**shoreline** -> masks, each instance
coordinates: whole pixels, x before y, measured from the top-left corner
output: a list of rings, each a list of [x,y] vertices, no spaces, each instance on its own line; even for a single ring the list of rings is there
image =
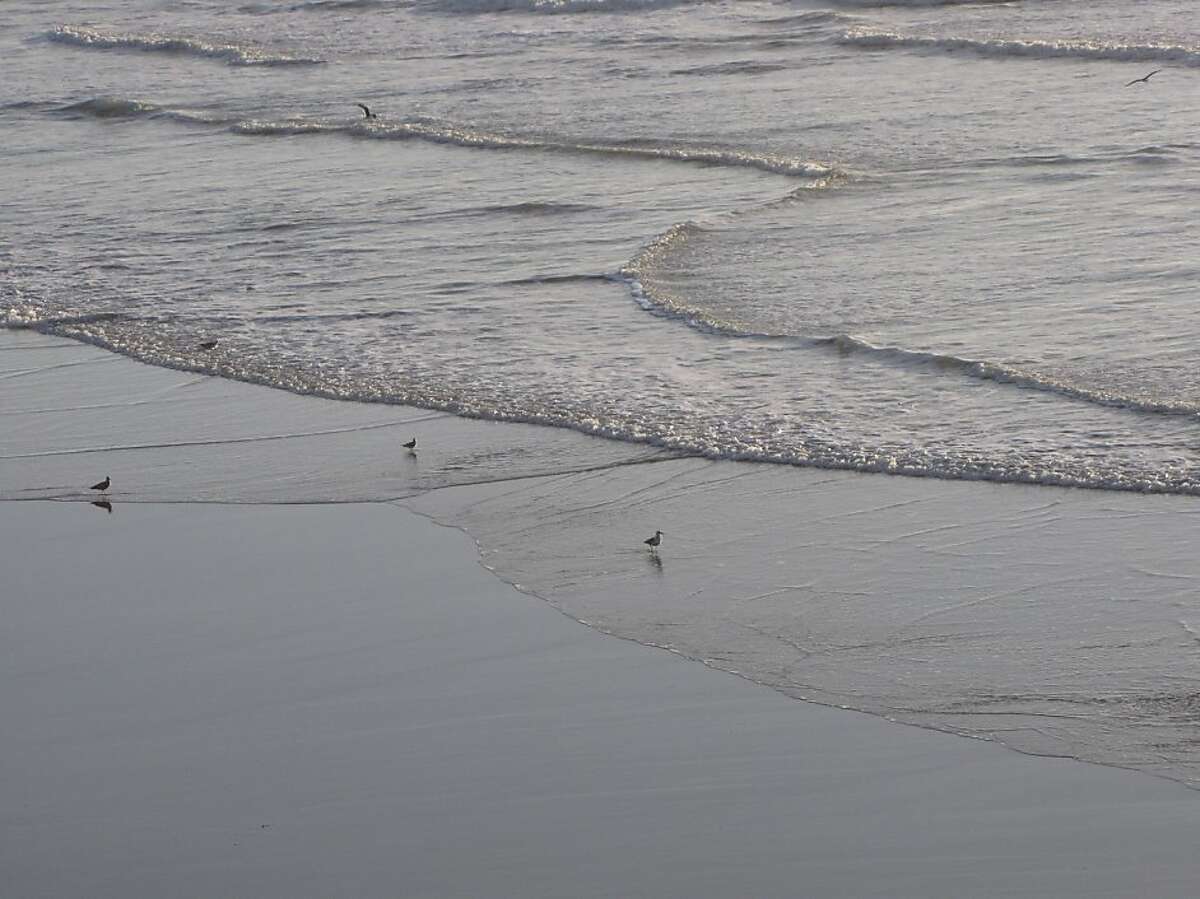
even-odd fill
[[[706,657],[705,583],[715,597],[756,581],[759,561],[781,566],[809,530],[792,523],[779,556],[767,531],[752,532],[755,564],[681,523],[669,529],[657,566],[628,538],[661,517],[699,516],[698,495],[727,515],[770,512],[755,491],[770,491],[779,521],[794,519],[794,504],[778,502],[779,480],[715,476],[705,460],[669,459],[633,466],[628,447],[573,466],[596,440],[523,426],[486,424],[288,395],[119,362],[90,379],[60,358],[9,381],[15,400],[0,461],[0,529],[22,579],[6,601],[4,700],[14,726],[5,740],[5,866],[33,895],[333,895],[357,883],[361,895],[646,895],[1065,896],[1188,895],[1200,870],[1187,839],[1200,810],[1187,786],[1112,766],[1041,757],[817,703],[738,671],[760,648],[736,643],[740,657]],[[871,582],[870,557],[895,581],[914,548],[888,556],[886,543],[946,514],[925,492],[919,504],[900,496],[927,484],[889,478],[871,487],[879,511],[852,509],[855,533],[882,532],[869,558],[856,553],[852,577]],[[801,504],[818,531],[836,541],[845,502],[867,475],[828,472],[802,480]],[[1072,511],[1063,524],[1034,516],[1018,487],[1010,531],[1053,542],[1056,528],[1078,529],[1102,506],[1104,526],[1135,512],[1112,498]],[[113,514],[92,507],[85,485],[111,472]],[[415,426],[432,435],[411,461],[394,450]],[[972,549],[972,580],[1005,559]],[[1113,536],[1094,529],[1075,532],[1082,545]],[[504,477],[471,479],[482,465]],[[386,499],[363,499],[382,480]],[[944,494],[952,509],[969,487]],[[951,522],[969,546],[967,524]]]
[[[1200,484],[1188,481],[1166,486],[1158,483],[1109,483],[1102,485],[1066,478],[1039,480],[1035,473],[1016,474],[985,468],[951,474],[896,463],[896,459],[880,457],[872,462],[813,462],[809,459],[783,458],[779,454],[746,452],[731,455],[686,445],[671,445],[661,437],[616,436],[569,420],[524,418],[517,414],[462,409],[452,402],[412,405],[381,395],[344,395],[310,381],[304,371],[290,371],[291,384],[273,383],[262,374],[233,367],[206,366],[200,362],[183,358],[172,348],[142,349],[141,356],[122,348],[109,339],[85,332],[69,333],[73,320],[68,318],[62,333],[42,328],[63,328],[63,322],[0,322],[0,332],[7,334],[27,333],[96,349],[105,354],[159,370],[178,372],[319,401],[406,410],[432,417],[448,416],[471,423],[563,431],[581,438],[618,444],[629,451],[638,450],[664,458],[695,459],[726,464],[740,463],[791,468],[817,473],[877,475],[943,483],[1074,490],[1105,494],[1200,498]],[[1194,417],[1194,413],[1174,408],[1139,407],[1133,403],[1099,403],[1105,407],[1165,415],[1185,420]],[[1074,395],[1067,388],[1038,388],[1071,399],[1096,402],[1084,394]],[[818,338],[816,342],[835,346],[841,338]],[[1020,380],[1017,376],[994,377],[989,375],[982,380]],[[113,317],[114,312],[99,315],[98,321]],[[965,366],[971,360],[957,360]]]
[[[466,419],[404,407],[334,401],[149,366],[64,338],[51,350],[46,336],[8,334],[5,343],[23,366],[6,372],[8,438],[0,448],[0,499],[89,499],[85,485],[112,475],[111,502],[315,504],[394,502],[472,535],[487,569],[598,631],[663,648],[802,700],[860,711],[946,733],[988,739],[1032,755],[1075,758],[1200,785],[1189,710],[1200,620],[1189,619],[1191,583],[1200,582],[1200,562],[1186,552],[1200,524],[1191,498],[906,478],[685,457],[557,428]],[[658,529],[667,533],[660,552],[647,553],[641,539]],[[401,445],[419,435],[415,454]]]

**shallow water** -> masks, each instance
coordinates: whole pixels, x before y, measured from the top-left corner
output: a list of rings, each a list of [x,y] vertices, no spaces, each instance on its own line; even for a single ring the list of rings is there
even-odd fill
[[[938,476],[1181,493],[1198,491],[1193,450],[1200,391],[1192,361],[1197,189],[1193,69],[1200,64],[1200,35],[1180,4],[914,4],[358,2],[8,5],[4,49],[16,74],[0,91],[5,136],[3,320],[81,337],[141,358],[334,397],[400,402],[478,416],[547,423],[719,457]],[[1152,68],[1164,69],[1147,84],[1122,86]],[[353,103],[369,103],[379,117],[367,121]],[[218,352],[196,349],[218,335]]]
[[[566,429],[483,421],[404,407],[332,401],[131,363],[98,349],[27,332],[0,339],[0,376],[8,406],[0,411],[0,500],[23,507],[30,501],[72,502],[86,523],[122,529],[129,504],[311,504],[391,501],[467,531],[479,544],[483,563],[498,575],[602,631],[670,650],[798,697],[870,712],[906,723],[997,741],[1018,750],[1118,765],[1200,785],[1196,738],[1200,617],[1195,599],[1200,567],[1194,552],[1200,518],[1191,497],[908,478],[689,457],[618,441],[598,440]],[[112,478],[105,507],[87,487],[107,475]],[[666,533],[653,554],[641,542],[657,529]],[[353,581],[352,552],[341,561]],[[401,447],[415,435],[415,454]]]
[[[0,319],[26,332],[0,355],[0,497],[67,500],[111,469],[120,502],[405,502],[472,531],[497,572],[602,629],[684,653],[794,694],[1039,751],[1134,767],[1195,783],[1194,509],[1200,382],[1192,365],[1198,147],[1194,103],[1200,35],[1182,3],[838,4],[619,2],[258,2],[236,7],[198,0],[186,3],[6,3],[0,41],[11,74],[1,86]],[[49,335],[66,335],[182,372],[118,375],[117,357],[58,345]],[[259,393],[197,372],[365,404]],[[1018,482],[1009,488],[813,470],[855,469],[940,479]],[[658,566],[639,543],[658,527],[668,532]],[[396,444],[418,431],[422,451],[408,459]]]

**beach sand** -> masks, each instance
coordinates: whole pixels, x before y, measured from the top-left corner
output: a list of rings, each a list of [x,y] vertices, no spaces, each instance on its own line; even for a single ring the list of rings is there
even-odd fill
[[[470,535],[408,510],[495,530],[470,512],[519,480],[695,464],[647,447],[608,443],[565,431],[457,419],[419,410],[339,403],[153,368],[39,333],[0,334],[0,532],[7,568],[0,606],[0,742],[0,862],[7,895],[27,897],[632,896],[730,897],[1194,896],[1200,868],[1194,849],[1200,795],[1180,784],[1133,771],[1028,755],[863,714],[806,703],[672,652],[600,634],[485,569]],[[622,584],[679,602],[669,536],[662,566],[649,566],[638,546],[597,575],[608,590]],[[905,479],[816,472],[878,505],[878,483]],[[470,482],[495,447],[504,447],[507,481]],[[720,572],[708,546],[689,555],[689,579]],[[112,474],[111,513],[91,504],[86,485]],[[502,573],[534,570],[484,543],[484,561]],[[1018,494],[988,485],[951,485],[1005,504]],[[565,581],[545,598],[582,618]],[[395,446],[419,425],[422,452],[408,460]],[[570,549],[541,544],[547,557]],[[893,510],[893,527],[912,526]]]

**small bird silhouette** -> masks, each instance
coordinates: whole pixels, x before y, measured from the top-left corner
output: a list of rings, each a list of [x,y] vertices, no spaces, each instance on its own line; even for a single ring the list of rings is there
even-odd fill
[[[367,105],[360,103],[356,103],[355,105],[362,109],[364,113],[364,118],[368,120],[378,119],[378,115],[372,112]]]
[[[218,344],[218,340],[213,340],[205,341],[198,344],[198,347],[203,350],[211,350],[215,348]]]
[[[107,491],[111,483],[110,477],[106,475],[105,479],[91,486],[90,489],[102,492]]]
[[[656,530],[655,535],[647,539],[644,542],[650,549],[653,553],[661,543],[663,532]]]
[[[414,450],[417,446],[417,438],[414,437],[409,441],[403,444],[404,447],[410,450]]]
[[[1154,70],[1141,78],[1128,82],[1125,87],[1140,83],[1148,83],[1152,76],[1162,71],[1161,69],[1159,70]]]
[[[99,499],[91,502],[92,505],[105,510],[108,514],[112,515],[112,504],[107,500]]]

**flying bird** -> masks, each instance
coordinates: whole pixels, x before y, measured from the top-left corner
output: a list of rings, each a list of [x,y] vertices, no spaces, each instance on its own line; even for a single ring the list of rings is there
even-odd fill
[[[660,545],[663,534],[660,530],[656,530],[655,535],[647,539],[643,542],[650,548],[650,551],[656,551],[657,547]]]
[[[218,340],[213,340],[205,341],[198,344],[198,347],[203,350],[211,350],[215,348],[218,344]]]
[[[1148,83],[1151,77],[1164,70],[1154,70],[1141,78],[1128,82],[1125,87],[1140,83]]]
[[[415,450],[417,443],[417,438],[414,437],[409,441],[403,444],[404,447],[410,450]]]
[[[102,492],[107,491],[111,482],[110,477],[106,475],[105,479],[91,486],[90,489]]]
[[[355,105],[362,109],[364,113],[364,118],[367,120],[377,119],[378,115],[372,112],[367,105],[360,103],[356,103]]]

